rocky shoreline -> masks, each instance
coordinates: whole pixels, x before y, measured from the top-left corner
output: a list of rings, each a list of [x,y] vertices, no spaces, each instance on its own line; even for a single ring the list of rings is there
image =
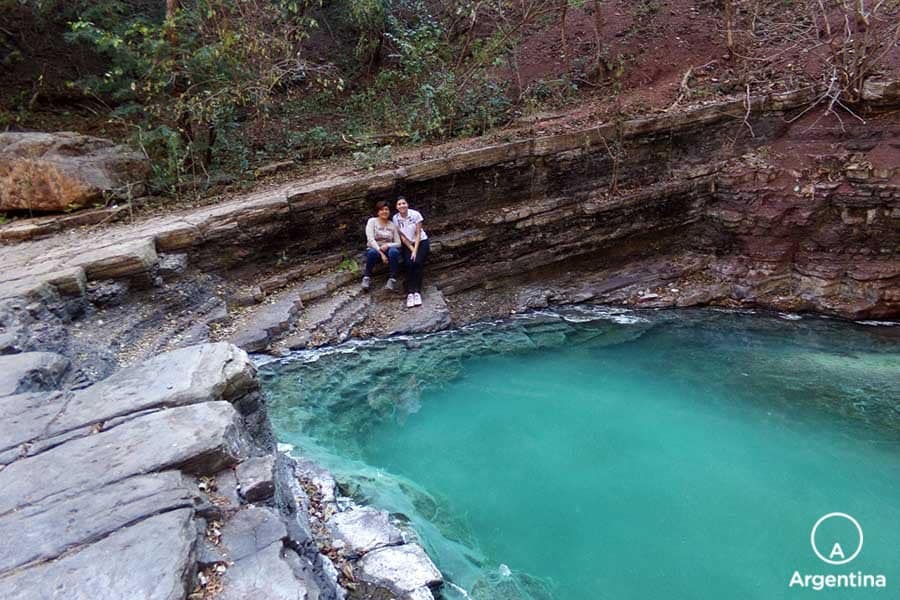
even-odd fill
[[[398,598],[426,600],[442,579],[415,539],[384,512],[351,504],[321,468],[278,452],[249,352],[280,353],[358,338],[433,331],[548,305],[591,302],[654,308],[709,305],[817,312],[852,318],[897,318],[900,310],[900,172],[891,158],[899,147],[897,123],[879,112],[844,136],[815,138],[792,133],[787,121],[814,98],[814,90],[754,99],[746,133],[744,100],[567,134],[495,146],[355,177],[292,185],[220,205],[97,230],[64,230],[18,222],[0,229],[0,331],[0,482],[5,488],[0,529],[23,540],[0,551],[0,596],[20,598]],[[358,227],[372,202],[400,193],[416,198],[435,241],[424,308],[411,314],[388,292],[361,293],[357,285]]]
[[[341,496],[327,472],[277,451],[253,365],[244,351],[226,343],[189,346],[121,370],[98,383],[77,390],[57,389],[69,370],[69,360],[57,354],[28,352],[0,356],[4,395],[0,403],[3,414],[0,480],[5,490],[0,516],[0,530],[19,542],[5,545],[0,554],[0,595],[7,598],[120,598],[321,599],[392,597],[424,600],[443,580],[420,546],[394,526],[386,513],[356,505]]]

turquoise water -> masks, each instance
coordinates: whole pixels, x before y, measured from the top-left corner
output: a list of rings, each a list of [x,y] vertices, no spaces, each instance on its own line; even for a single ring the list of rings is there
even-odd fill
[[[454,333],[343,346],[266,365],[261,370],[280,440],[328,465],[352,494],[405,517],[455,587],[446,588],[446,597],[546,599],[731,598],[770,600],[815,595],[814,590],[788,587],[792,574],[885,574],[888,589],[833,589],[822,592],[833,598],[900,598],[900,328],[866,326],[821,319],[706,311],[633,313],[601,308],[579,308],[468,328]],[[852,563],[833,567],[814,557],[809,533],[817,518],[836,510],[854,516],[865,532],[864,547]],[[850,555],[858,542],[854,529],[839,520],[826,522],[816,535],[826,555],[838,540]]]

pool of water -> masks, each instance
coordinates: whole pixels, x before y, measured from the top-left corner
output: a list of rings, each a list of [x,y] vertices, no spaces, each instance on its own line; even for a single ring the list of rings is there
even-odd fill
[[[793,574],[884,574],[888,589],[840,589],[823,592],[834,598],[900,597],[900,329],[811,318],[712,311],[631,312],[602,308],[571,308],[429,336],[349,344],[266,364],[261,370],[279,440],[327,465],[355,496],[405,517],[453,585],[445,591],[448,598],[592,600],[646,598],[773,600],[811,595],[812,589],[788,586]],[[809,531],[820,516],[837,511],[853,515],[866,533],[858,558],[842,566],[827,565],[813,554]],[[816,534],[826,556],[838,541],[848,557],[857,545],[857,535],[832,518]]]

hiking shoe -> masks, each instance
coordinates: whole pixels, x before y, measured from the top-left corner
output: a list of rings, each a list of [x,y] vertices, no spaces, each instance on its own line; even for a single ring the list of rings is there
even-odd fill
[[[370,289],[371,281],[370,277],[368,276],[364,276],[362,280],[361,286],[364,291],[368,291]]]
[[[406,306],[407,308],[411,308],[415,306],[415,294],[411,293],[407,295],[406,302]]]
[[[394,291],[396,286],[396,279],[394,278],[389,278],[386,283],[385,285],[385,289],[392,291]]]
[[[422,304],[422,299],[420,293],[416,293],[412,294],[414,298],[414,306],[421,306]]]

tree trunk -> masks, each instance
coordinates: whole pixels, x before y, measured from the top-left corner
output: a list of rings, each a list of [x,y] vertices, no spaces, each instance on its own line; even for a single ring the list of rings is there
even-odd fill
[[[166,20],[173,18],[176,11],[178,7],[178,0],[166,0]]]
[[[563,59],[566,73],[570,72],[569,55],[567,41],[567,30],[566,23],[569,4],[569,0],[562,0],[562,4],[560,13],[561,43],[563,55]]]
[[[730,55],[733,51],[734,47],[734,0],[724,0],[724,15],[726,31],[726,44]]]
[[[601,0],[595,0],[594,17],[595,49],[595,58],[598,63],[601,61],[602,53],[602,33],[604,22],[601,6]]]

